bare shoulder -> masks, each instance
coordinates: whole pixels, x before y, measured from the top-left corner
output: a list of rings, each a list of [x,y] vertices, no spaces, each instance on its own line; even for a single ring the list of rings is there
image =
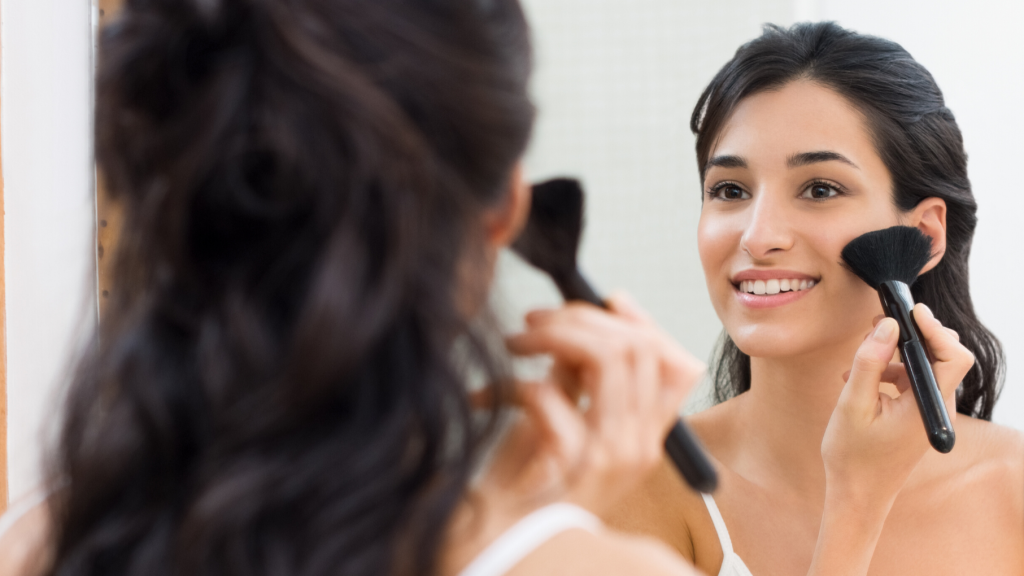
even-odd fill
[[[947,456],[930,451],[923,463],[927,472],[920,477],[924,487],[933,487],[933,493],[975,494],[971,500],[973,509],[978,510],[984,509],[993,514],[998,513],[1009,524],[1024,529],[1024,522],[1019,521],[1024,517],[1024,434],[1015,429],[957,414],[954,424],[957,437],[953,451]]]
[[[960,452],[958,460],[963,466],[972,467],[983,464],[999,467],[1003,473],[1016,473],[1024,487],[1024,433],[1015,429],[958,414],[954,426],[957,433],[957,443],[953,452]]]
[[[48,553],[48,536],[50,532],[50,522],[47,504],[45,501],[36,505],[21,516],[0,536],[0,576],[35,576],[43,572]]]
[[[509,572],[509,576],[525,576],[537,574],[557,574],[567,576],[619,576],[623,574],[643,574],[647,576],[689,576],[700,574],[680,556],[664,544],[650,538],[630,536],[611,530],[596,534],[581,530],[570,530],[553,538],[540,547]]]

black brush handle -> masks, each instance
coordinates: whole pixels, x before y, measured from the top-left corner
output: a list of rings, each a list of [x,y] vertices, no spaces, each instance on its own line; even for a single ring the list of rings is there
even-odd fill
[[[881,284],[879,288],[879,295],[886,315],[896,320],[900,328],[899,350],[921,415],[930,444],[940,453],[948,453],[953,449],[955,442],[955,433],[923,343],[919,328],[913,316],[913,300],[909,288],[905,283],[897,281],[888,281]]]
[[[717,487],[718,480],[716,471],[706,455],[702,446],[681,418],[677,420],[665,440],[665,450],[676,467],[689,485],[697,491],[705,493],[712,493]]]
[[[554,277],[555,283],[561,294],[566,301],[583,301],[598,307],[607,309],[608,307],[604,301],[595,291],[590,283],[585,279],[576,267],[571,273],[560,277]]]
[[[711,493],[716,489],[718,481],[717,474],[700,443],[681,419],[677,419],[665,440],[665,451],[688,484],[695,490],[706,493]],[[599,307],[607,309],[607,304],[600,298],[577,268],[568,276],[554,280],[565,301],[583,301]]]

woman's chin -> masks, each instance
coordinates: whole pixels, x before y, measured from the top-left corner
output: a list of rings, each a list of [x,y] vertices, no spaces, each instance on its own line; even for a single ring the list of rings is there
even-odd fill
[[[788,329],[762,327],[749,327],[728,331],[733,341],[742,352],[752,357],[780,359],[790,357],[797,358],[820,352],[827,348],[832,348],[845,338],[836,339],[836,331],[829,334],[812,333],[795,327]]]

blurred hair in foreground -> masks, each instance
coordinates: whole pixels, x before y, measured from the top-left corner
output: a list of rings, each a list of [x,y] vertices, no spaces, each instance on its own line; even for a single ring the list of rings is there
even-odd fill
[[[474,426],[464,387],[469,364],[502,382],[503,360],[466,312],[464,299],[483,246],[482,211],[503,201],[512,169],[526,146],[535,113],[525,90],[531,66],[527,26],[517,0],[129,0],[120,18],[102,32],[95,133],[99,163],[126,215],[109,306],[98,335],[71,383],[60,441],[51,463],[53,481],[64,487],[53,496],[55,552],[51,575],[332,575],[431,574],[448,519],[494,426]],[[453,356],[456,339],[467,353]]]

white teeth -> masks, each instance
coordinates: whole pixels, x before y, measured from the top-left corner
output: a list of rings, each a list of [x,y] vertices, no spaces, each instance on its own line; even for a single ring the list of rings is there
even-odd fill
[[[782,292],[807,290],[812,287],[817,283],[813,280],[785,279],[770,279],[768,280],[744,280],[739,283],[739,291],[746,293],[760,295],[775,295]]]

